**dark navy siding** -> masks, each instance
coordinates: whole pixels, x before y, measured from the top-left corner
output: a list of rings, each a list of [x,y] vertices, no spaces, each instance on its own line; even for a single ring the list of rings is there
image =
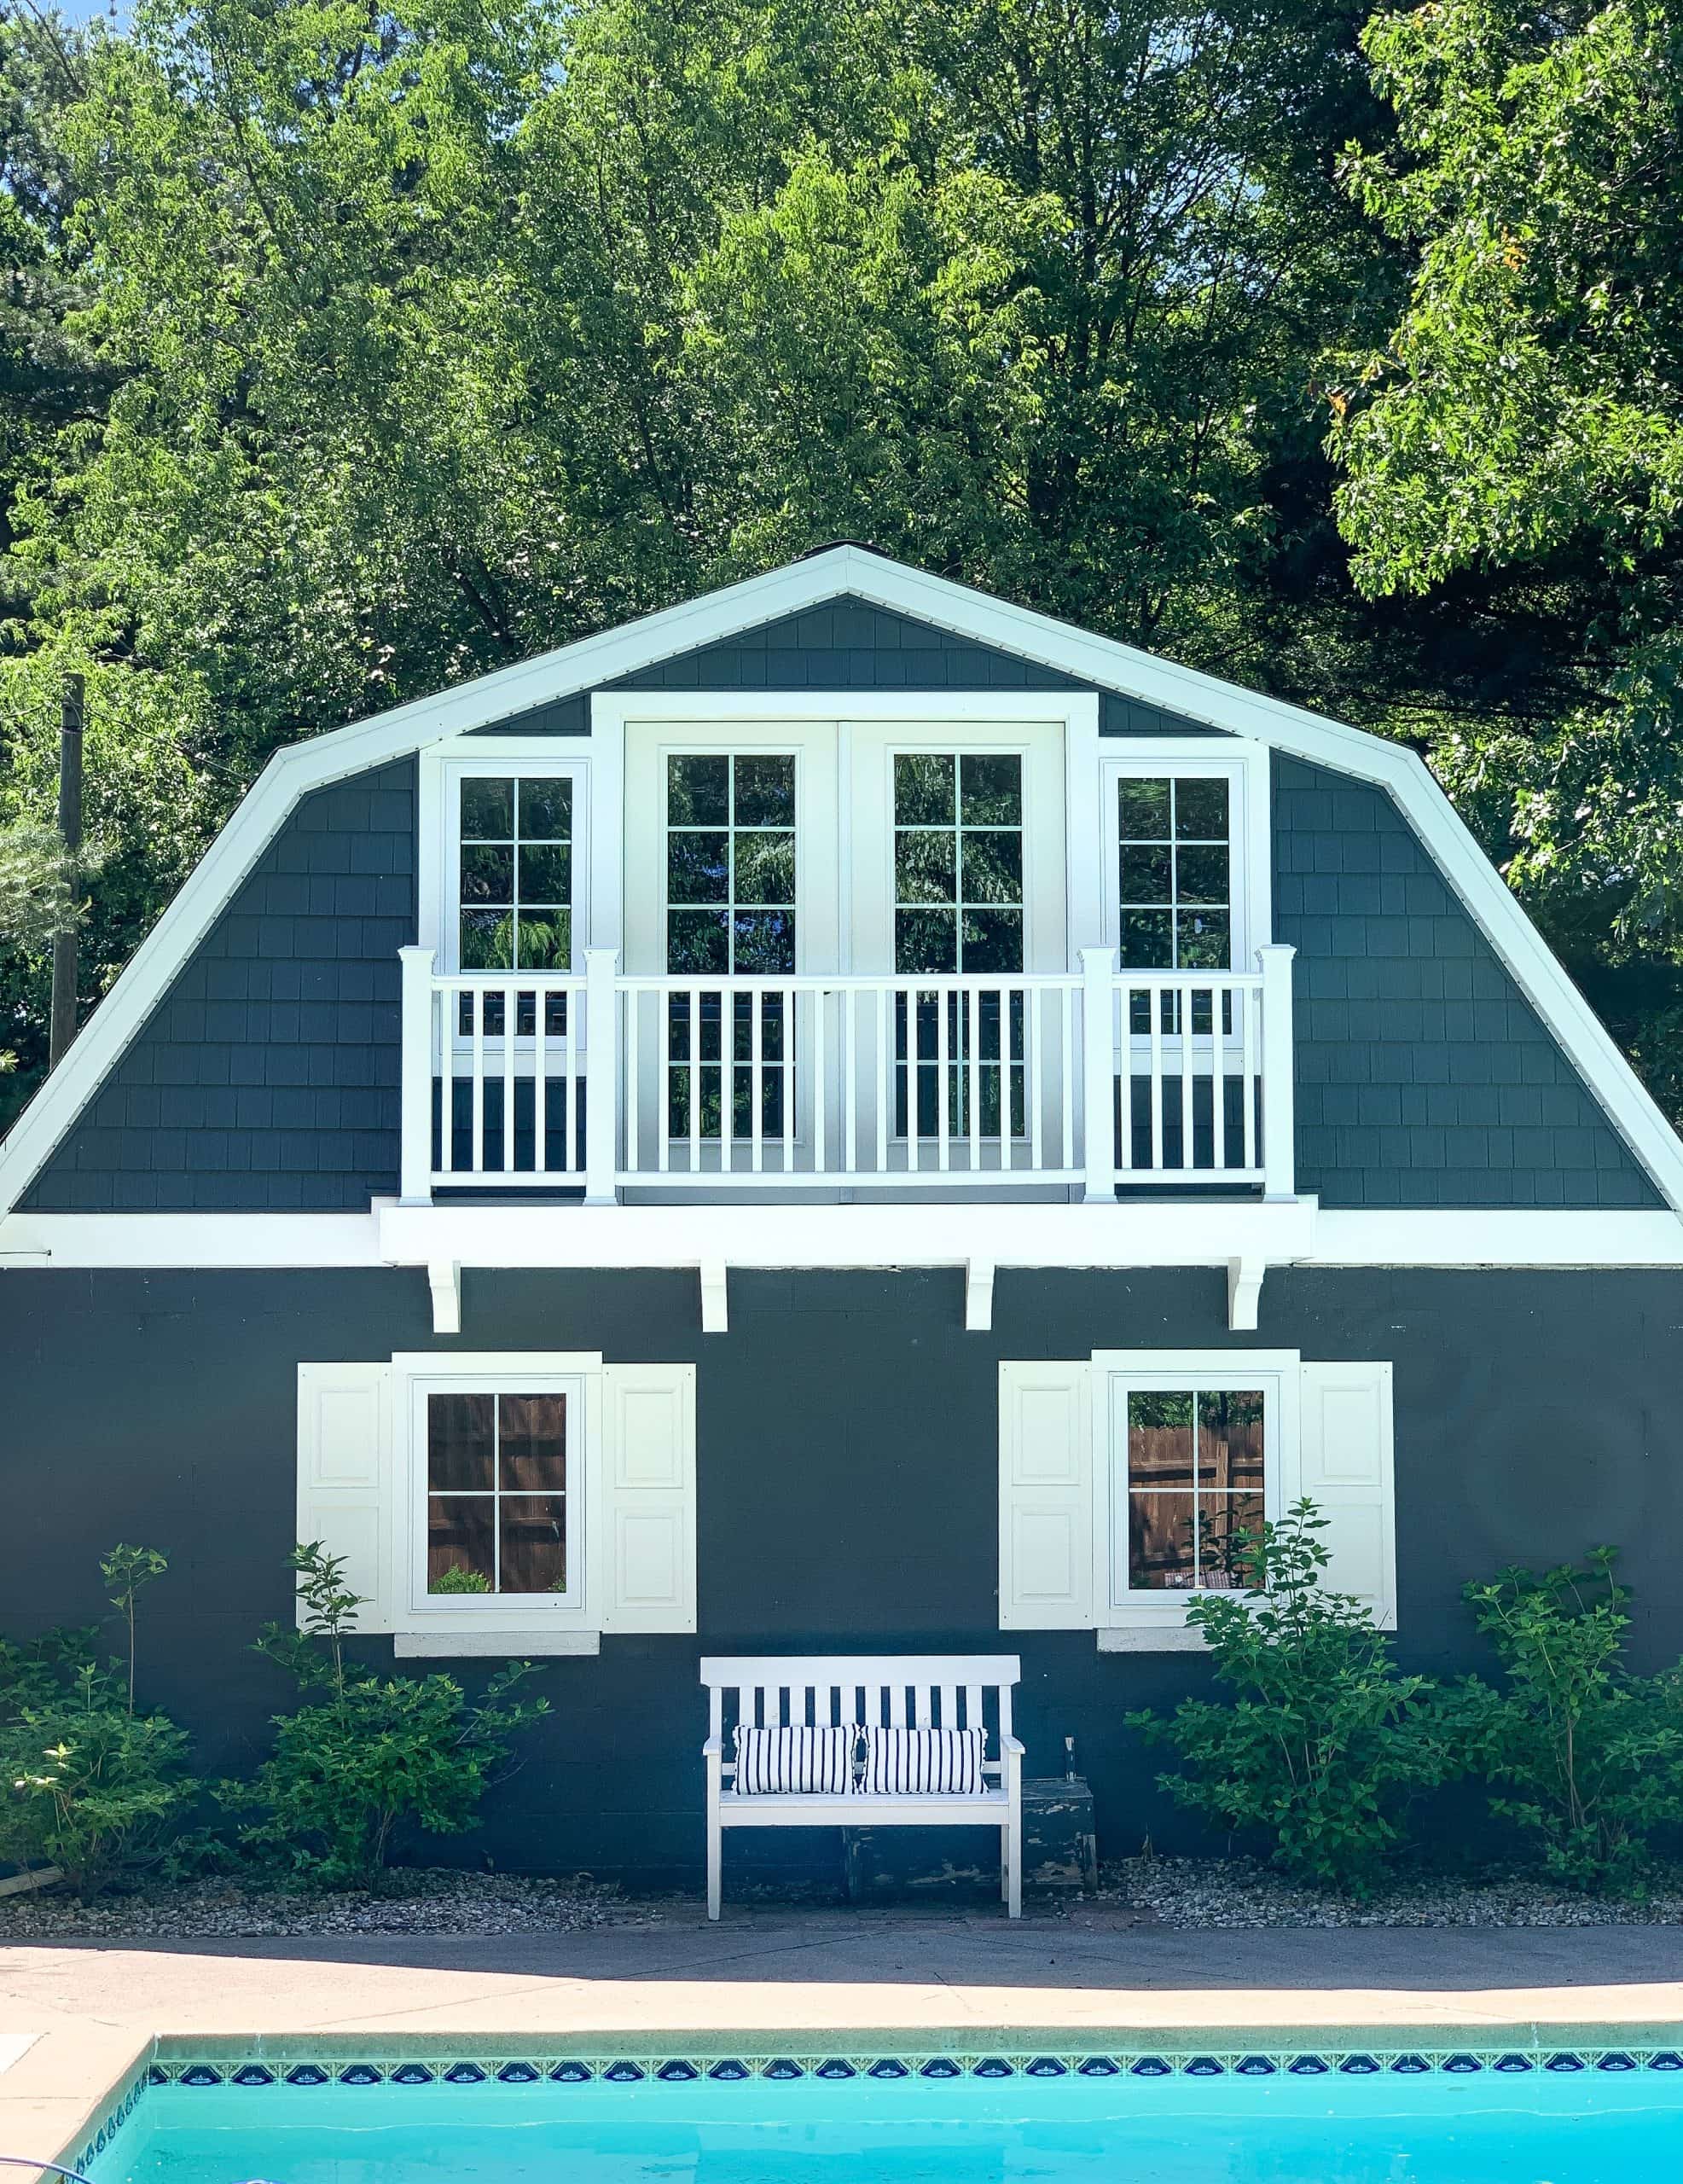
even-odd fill
[[[1634,1594],[1634,1662],[1654,1668],[1683,1653],[1683,1513],[1672,1430],[1683,1276],[1672,1273],[1270,1271],[1255,1335],[1230,1335],[1219,1270],[999,1274],[993,1331],[966,1333],[958,1273],[731,1274],[729,1333],[702,1336],[694,1272],[466,1273],[462,1336],[435,1339],[421,1271],[0,1273],[0,1496],[9,1516],[7,1635],[109,1615],[96,1558],[121,1537],[162,1548],[171,1568],[145,1597],[140,1657],[144,1694],[190,1726],[206,1777],[254,1764],[293,1691],[250,1647],[262,1621],[290,1616],[297,1362],[465,1348],[601,1350],[610,1359],[691,1359],[698,1364],[699,1623],[696,1635],[606,1639],[600,1657],[546,1664],[538,1680],[554,1711],[521,1746],[526,1763],[490,1795],[481,1832],[405,1842],[401,1855],[694,1885],[703,1863],[701,1653],[953,1650],[1020,1653],[1025,1674],[1018,1714],[1031,1775],[1061,1773],[1064,1736],[1075,1734],[1107,1854],[1190,1845],[1193,1824],[1153,1787],[1164,1762],[1126,1731],[1124,1712],[1208,1687],[1208,1667],[1188,1656],[1100,1656],[1092,1632],[1000,1634],[997,1625],[997,1361],[1086,1356],[1095,1347],[1299,1348],[1309,1357],[1394,1360],[1401,1660],[1437,1673],[1486,1666],[1460,1589],[1518,1560],[1547,1566],[1605,1540],[1622,1545]],[[727,1876],[786,1857],[814,1879],[835,1873],[838,1838],[794,1833],[730,1844]],[[76,1491],[43,1452],[74,1452]]]
[[[21,1203],[38,1211],[366,1210],[372,1194],[397,1191],[399,1128],[400,947],[415,939],[415,766],[410,758],[311,793],[295,810]]]
[[[660,661],[605,687],[638,691],[1071,691],[1092,687],[1009,652],[973,642],[908,616],[848,596],[772,621],[739,635]],[[1219,733],[1119,694],[1105,692],[1101,695],[1101,731],[1111,735]],[[588,697],[580,694],[477,732],[584,734],[589,729]]]
[[[1274,938],[1294,945],[1297,1187],[1333,1206],[1651,1207],[1663,1203],[1651,1183],[1390,798],[1378,789],[1277,753],[1274,762]]]

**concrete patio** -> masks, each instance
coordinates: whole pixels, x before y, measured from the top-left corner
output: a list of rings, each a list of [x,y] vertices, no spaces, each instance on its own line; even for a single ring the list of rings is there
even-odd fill
[[[441,2040],[457,2048],[542,2042],[581,2050],[760,2048],[774,2033],[781,2048],[1100,2047],[1110,2039],[1173,2045],[1320,2040],[1337,2027],[1342,2044],[1483,2044],[1616,2024],[1624,2039],[1683,2044],[1683,1928],[1161,1931],[1101,1908],[1008,1924],[995,1912],[735,1910],[711,1927],[696,1904],[662,1906],[655,1922],[554,1935],[226,1941],[161,1945],[13,1947],[0,1954],[0,2060],[15,2034],[30,2044],[0,2077],[0,2152],[50,2155],[68,2143],[90,2108],[159,2034],[269,2043],[316,2035],[350,2048]]]

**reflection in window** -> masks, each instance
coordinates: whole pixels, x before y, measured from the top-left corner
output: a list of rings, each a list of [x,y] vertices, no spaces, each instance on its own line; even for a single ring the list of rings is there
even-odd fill
[[[476,1392],[430,1393],[427,1401],[427,1587],[430,1594],[556,1594],[566,1590],[567,1402],[565,1395]]]
[[[1231,967],[1229,784],[1226,778],[1123,777],[1119,781],[1119,896],[1121,915],[1121,962],[1123,968],[1214,970]]]
[[[894,758],[896,969],[903,973],[1020,973],[1024,967],[1022,759],[1019,754],[900,753]]]
[[[1264,1517],[1264,1397],[1259,1390],[1132,1390],[1128,1396],[1127,1493],[1129,1528],[1128,1585],[1135,1590],[1241,1589],[1248,1583],[1246,1535],[1259,1531]]]
[[[566,969],[571,964],[572,784],[570,778],[469,778],[460,782],[458,919],[459,967],[463,970]]]
[[[775,976],[796,970],[796,764],[792,754],[671,754],[666,776],[666,921],[668,970],[699,978]],[[788,1003],[781,993],[755,996],[716,988],[668,998],[668,1128],[672,1136],[717,1141],[725,1135],[727,1082],[731,1136],[750,1139],[757,1119],[762,1138],[780,1139],[787,1135],[794,1098],[786,1079]]]
[[[792,755],[670,755],[667,765],[666,874],[668,970],[678,974],[775,974],[796,969],[795,759]]]

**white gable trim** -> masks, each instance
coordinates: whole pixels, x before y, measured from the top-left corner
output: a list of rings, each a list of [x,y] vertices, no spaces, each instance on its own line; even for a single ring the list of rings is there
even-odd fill
[[[1379,787],[1390,793],[1542,1021],[1564,1049],[1668,1205],[1683,1212],[1683,1145],[1417,755],[1381,738],[856,548],[844,545],[281,751],[271,760],[100,1005],[65,1059],[0,1145],[0,1213],[15,1206],[299,799],[314,790],[479,727],[491,725],[769,621],[848,595],[1233,735],[1248,737]]]

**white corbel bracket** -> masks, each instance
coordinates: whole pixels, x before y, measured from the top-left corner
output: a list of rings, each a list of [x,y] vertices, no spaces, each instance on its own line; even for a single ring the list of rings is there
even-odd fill
[[[1251,1332],[1257,1328],[1260,1293],[1267,1269],[1267,1262],[1262,1258],[1240,1257],[1227,1261],[1227,1314],[1230,1332]]]
[[[435,1334],[458,1334],[461,1332],[461,1265],[452,1262],[433,1262],[427,1264],[427,1271],[432,1299],[433,1331]]]
[[[728,1332],[728,1272],[724,1261],[701,1261],[699,1269],[702,1332],[705,1333],[724,1333]]]
[[[965,1327],[967,1332],[989,1332],[992,1329],[994,1287],[996,1268],[993,1260],[972,1258],[966,1262]]]

